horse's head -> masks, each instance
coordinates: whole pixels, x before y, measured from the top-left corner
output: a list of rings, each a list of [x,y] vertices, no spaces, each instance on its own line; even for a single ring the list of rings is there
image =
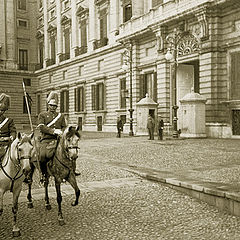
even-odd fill
[[[79,128],[78,126],[76,127],[70,126],[66,128],[63,134],[63,140],[64,148],[66,152],[67,156],[70,160],[76,160],[78,156],[78,151],[79,147],[78,144],[81,137],[80,133],[79,132]]]
[[[33,146],[31,142],[31,138],[32,139],[34,134],[33,133],[29,135],[18,133],[17,138],[13,141],[12,146],[12,159],[15,159],[18,165],[23,169],[23,172],[26,176],[30,170],[30,161],[32,154]]]

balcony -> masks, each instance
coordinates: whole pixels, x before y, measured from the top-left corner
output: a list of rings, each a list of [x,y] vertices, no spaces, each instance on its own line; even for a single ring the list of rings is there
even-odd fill
[[[61,53],[59,56],[59,60],[60,62],[70,59],[70,53]]]
[[[47,59],[46,61],[46,65],[47,67],[55,64],[56,63],[55,59]]]
[[[18,64],[17,67],[18,70],[27,71],[35,71],[40,69],[43,68],[43,64],[37,63],[33,63],[29,64]]]
[[[75,57],[83,54],[87,52],[87,46],[82,46],[80,47],[76,47],[75,52]]]
[[[43,63],[37,63],[39,64],[35,64],[35,71],[39,70],[43,68]]]
[[[108,44],[108,38],[104,37],[104,38],[97,40],[96,39],[93,43],[93,48],[94,50],[105,46]]]
[[[199,6],[203,4],[208,2],[208,0],[191,1],[189,0],[180,0],[176,1],[172,0],[163,0],[163,3],[155,7],[145,14],[144,15],[132,17],[129,21],[120,25],[118,39],[126,38],[131,35],[135,35],[136,33],[141,34],[149,31],[151,27],[156,26],[160,23],[165,23],[169,21],[173,21],[180,18],[178,16],[183,16],[187,14],[193,14]]]

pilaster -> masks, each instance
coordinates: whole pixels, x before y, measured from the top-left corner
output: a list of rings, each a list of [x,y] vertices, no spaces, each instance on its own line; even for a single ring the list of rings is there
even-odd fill
[[[44,15],[43,13],[44,19],[44,68],[46,67],[46,63],[49,58],[49,47],[48,30],[48,11],[47,13],[48,5],[48,0],[43,0],[43,11]]]
[[[56,19],[57,25],[57,59],[57,63],[59,63],[59,57],[62,53],[62,35],[61,18],[61,1],[56,1],[56,13],[57,21]]]
[[[93,0],[89,0],[89,51],[93,51],[93,43],[96,39],[96,16],[95,5],[95,1]]]
[[[71,23],[72,41],[72,46],[70,54],[71,54],[71,57],[75,57],[75,50],[78,45],[78,41],[77,43],[78,37],[77,21],[76,12],[76,0],[71,0],[71,6],[72,14],[71,18],[72,22],[71,20],[72,25]]]
[[[110,0],[110,5],[109,24],[110,28],[109,35],[109,42],[110,44],[114,42],[115,41],[115,37],[118,31],[119,21],[119,1],[114,0]]]

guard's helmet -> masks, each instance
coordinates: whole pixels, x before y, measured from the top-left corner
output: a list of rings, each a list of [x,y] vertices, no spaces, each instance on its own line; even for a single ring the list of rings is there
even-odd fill
[[[9,109],[10,105],[10,96],[4,93],[3,92],[0,96],[0,111],[5,111]]]
[[[57,92],[53,91],[51,92],[50,93],[47,99],[47,103],[50,105],[54,105],[58,106],[58,96]]]

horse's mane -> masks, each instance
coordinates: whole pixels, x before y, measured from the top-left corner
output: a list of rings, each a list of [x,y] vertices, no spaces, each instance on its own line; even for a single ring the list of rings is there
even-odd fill
[[[63,137],[65,138],[69,138],[73,136],[74,135],[75,135],[80,138],[81,138],[81,136],[78,130],[80,129],[76,126],[69,125],[71,126],[66,127],[63,133]]]

